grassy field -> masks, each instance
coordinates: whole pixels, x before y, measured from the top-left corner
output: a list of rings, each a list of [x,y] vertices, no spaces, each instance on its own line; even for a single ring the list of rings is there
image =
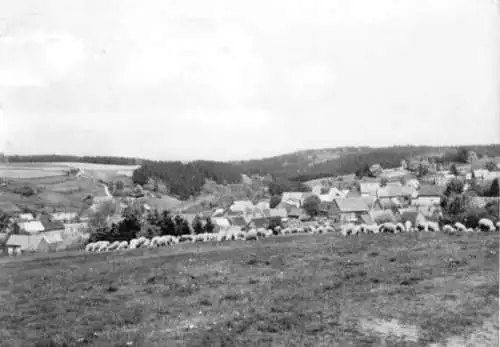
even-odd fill
[[[108,165],[102,164],[80,163],[64,162],[60,163],[56,162],[49,162],[47,163],[0,163],[0,177],[15,178],[19,179],[28,178],[35,178],[57,176],[63,175],[72,168],[79,168],[91,176],[95,176],[99,179],[103,179],[112,176],[118,176],[131,177],[133,171],[139,166],[135,165]]]
[[[20,258],[0,264],[0,339],[2,346],[85,346],[416,346],[463,346],[467,343],[477,346],[495,346],[498,340],[498,234],[481,233],[452,236],[441,234],[364,235],[359,238],[345,239],[335,234],[281,236],[254,242],[236,241],[220,244],[194,244],[180,245],[173,249],[137,250],[99,255],[75,254],[55,254],[50,258]]]

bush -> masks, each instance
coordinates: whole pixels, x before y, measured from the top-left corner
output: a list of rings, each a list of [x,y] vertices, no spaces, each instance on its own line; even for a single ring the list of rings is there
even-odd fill
[[[23,187],[15,188],[13,191],[14,193],[19,194],[23,196],[28,197],[33,195],[36,193],[34,189],[32,187],[28,186],[21,186]]]

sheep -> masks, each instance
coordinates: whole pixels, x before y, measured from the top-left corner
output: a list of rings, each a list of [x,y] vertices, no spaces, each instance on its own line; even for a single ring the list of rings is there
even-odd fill
[[[105,252],[110,243],[108,242],[110,241],[101,241],[97,243],[99,244],[98,245],[96,250],[95,248],[95,251],[100,252]]]
[[[428,230],[432,232],[438,232],[440,231],[439,226],[439,224],[435,222],[428,222],[427,225]]]
[[[495,226],[491,220],[486,218],[482,218],[479,222],[479,227],[481,231],[493,231],[495,230]]]
[[[343,225],[341,230],[341,234],[344,236],[353,235],[356,231],[357,233],[356,227],[354,224],[348,223],[350,224]]]
[[[193,235],[181,235],[178,240],[178,241],[182,243],[183,242],[193,242],[193,241],[195,238],[194,239]]]
[[[257,231],[252,229],[253,230],[250,230],[247,234],[245,238],[245,240],[249,241],[250,240],[258,240],[259,237],[258,236]]]
[[[126,241],[121,241],[116,250],[124,250],[128,248],[128,242]]]
[[[150,240],[145,238],[145,241],[144,242],[140,244],[140,248],[150,248],[151,244],[151,241]]]
[[[457,222],[454,226],[457,231],[460,232],[466,232],[467,228],[461,223]]]
[[[137,248],[138,240],[134,238],[135,239],[131,239],[129,243],[129,249],[133,249]]]
[[[378,234],[379,232],[379,226],[377,224],[373,224],[366,227],[366,233],[369,234]]]
[[[85,251],[87,252],[91,252],[93,248],[94,244],[93,242],[89,243],[85,246]]]
[[[367,232],[367,225],[365,224],[361,224],[358,228],[358,232],[361,233],[366,234]]]
[[[420,232],[427,232],[428,230],[428,224],[425,222],[419,222],[417,225],[417,230]]]
[[[116,241],[108,245],[106,250],[108,251],[112,251],[116,249],[120,244],[120,241]]]
[[[396,227],[393,223],[389,222],[387,222],[382,225],[384,232],[391,233],[395,233],[396,229]]]
[[[443,227],[443,232],[448,234],[452,234],[456,232],[455,228],[448,224]]]
[[[406,231],[405,226],[401,223],[397,223],[396,226],[396,232],[399,233],[404,232]]]

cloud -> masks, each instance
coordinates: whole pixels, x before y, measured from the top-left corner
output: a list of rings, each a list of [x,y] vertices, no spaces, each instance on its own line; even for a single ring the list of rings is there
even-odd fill
[[[62,80],[80,64],[85,60],[85,51],[83,42],[74,36],[68,33],[48,33],[40,31],[7,36],[0,38],[0,87],[40,86],[49,84],[54,81]]]

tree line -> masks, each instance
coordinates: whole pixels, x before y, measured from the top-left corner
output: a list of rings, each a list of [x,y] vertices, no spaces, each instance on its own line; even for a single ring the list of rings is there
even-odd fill
[[[193,197],[199,193],[207,180],[211,180],[219,184],[229,184],[241,182],[241,173],[236,167],[229,163],[206,161],[197,161],[184,164],[179,161],[151,161],[143,161],[141,166],[133,172],[132,178],[135,184],[145,185],[149,179],[160,179],[167,186],[170,193],[184,200]]]
[[[150,239],[157,236],[163,236],[168,235],[178,237],[184,235],[194,234],[211,233],[215,232],[215,226],[210,218],[204,218],[196,217],[193,221],[192,225],[180,215],[175,215],[167,210],[161,212],[154,210],[144,213],[143,209],[137,206],[131,206],[124,210],[121,221],[108,225],[105,220],[114,211],[103,205],[89,220],[90,236],[89,242],[104,241],[114,242],[115,241],[129,241],[134,238],[145,237]]]
[[[88,163],[99,164],[122,165],[136,165],[140,163],[140,159],[133,158],[110,156],[84,156],[62,155],[58,155],[55,154],[51,155],[14,155],[6,157],[8,162],[14,163],[29,162],[33,163],[40,162],[75,162]]]

